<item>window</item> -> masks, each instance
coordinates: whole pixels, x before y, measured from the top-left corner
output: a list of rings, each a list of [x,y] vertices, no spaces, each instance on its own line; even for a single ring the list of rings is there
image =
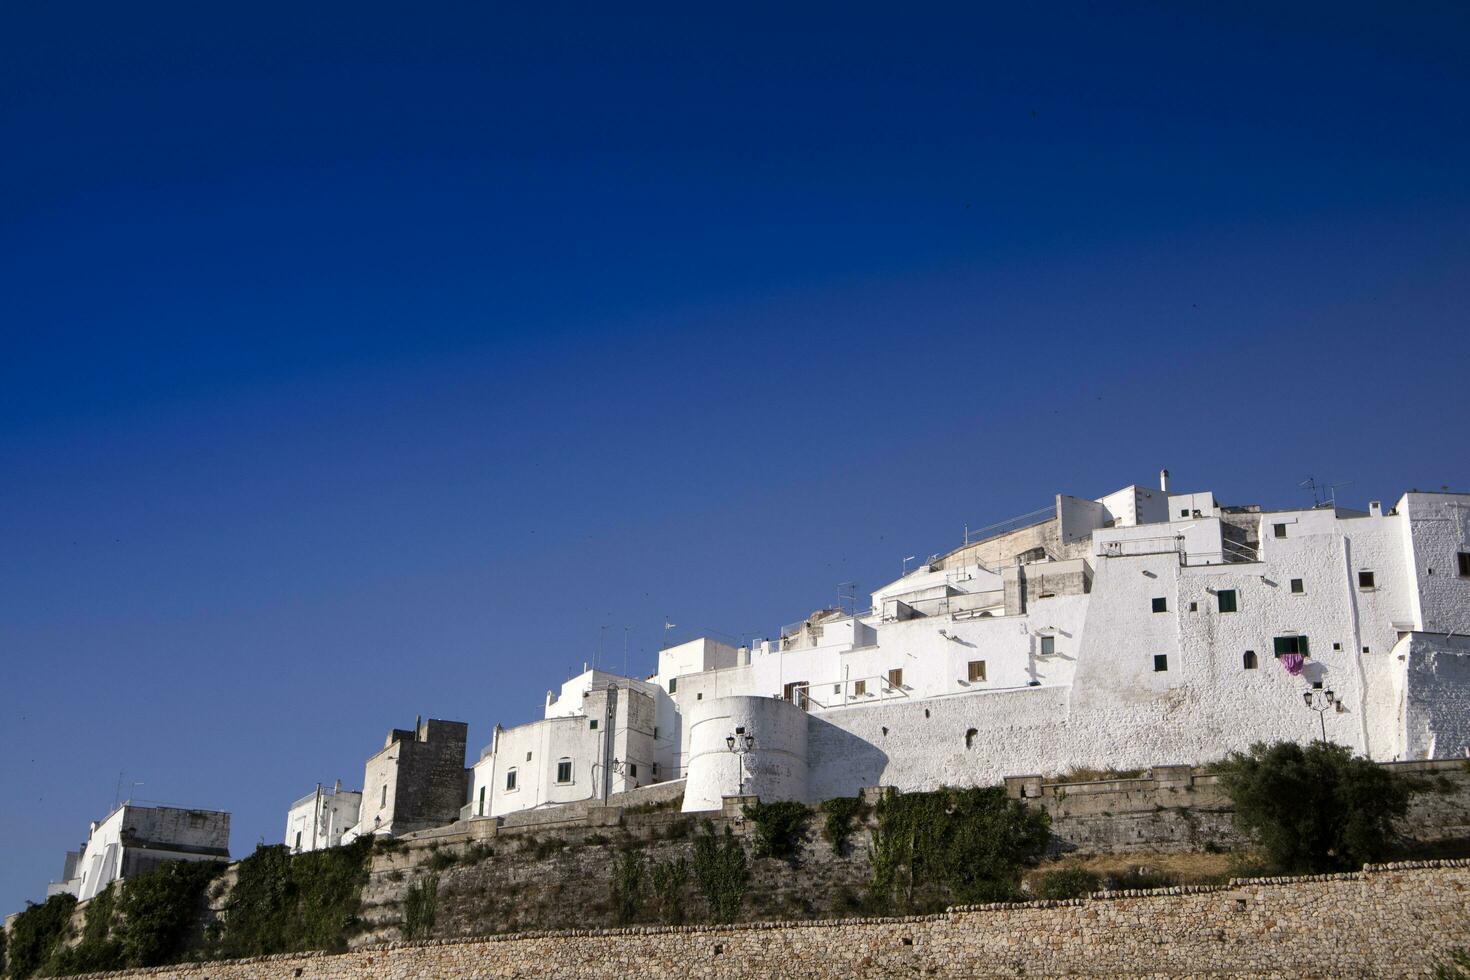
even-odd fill
[[[1302,634],[1295,636],[1278,636],[1273,639],[1274,655],[1278,658],[1286,654],[1298,654],[1304,657],[1309,656],[1308,638]]]
[[[804,709],[808,708],[809,696],[809,682],[793,682],[785,685],[783,692],[784,699]]]
[[[1188,518],[1190,514],[1189,508],[1181,508],[1179,514],[1179,518]]]
[[[1258,663],[1256,653],[1250,649],[1244,652],[1242,660],[1243,665],[1243,669],[1249,670],[1253,670],[1257,669]]]
[[[1462,577],[1470,577],[1470,552],[1457,552],[1457,560],[1458,574]]]
[[[677,692],[678,677],[669,678],[668,687],[668,691],[671,695]]]
[[[698,692],[696,695],[696,700],[702,700],[703,698],[703,692]]]
[[[295,840],[294,849],[299,852],[301,847],[302,832],[297,831],[295,835]]]
[[[1168,660],[1167,655],[1160,654],[1153,657],[1154,672],[1166,672],[1168,669]]]
[[[629,777],[636,779],[638,775],[638,769],[637,765],[633,763],[629,763],[627,767]]]
[[[527,751],[525,761],[529,763],[532,761],[532,753]]]
[[[1227,590],[1218,590],[1217,597],[1218,611],[1221,613],[1233,613],[1237,611],[1237,592],[1233,589]]]
[[[1040,639],[1040,654],[1043,656],[1050,656],[1055,654],[1055,636],[1042,636]]]
[[[1162,613],[1167,612],[1167,600],[1163,597],[1156,597],[1151,600],[1153,613]]]
[[[1188,610],[1192,613],[1197,612],[1198,608],[1197,602],[1191,601],[1189,604]]]
[[[478,805],[478,815],[484,816],[485,810],[486,786],[481,786],[479,790]]]
[[[1284,523],[1275,523],[1273,526],[1273,533],[1275,538],[1287,538],[1287,525]]]
[[[833,692],[835,694],[840,694],[842,685],[840,683],[834,685]]]
[[[986,682],[986,663],[982,660],[978,661],[970,661],[968,664],[968,681],[972,683]]]
[[[903,688],[903,670],[899,668],[888,670],[887,677],[889,688]]]
[[[517,768],[510,768],[506,774],[506,778],[505,787],[507,791],[514,791],[517,787]]]
[[[386,807],[387,797],[387,788],[385,783],[381,788],[380,801],[380,808]]]
[[[1304,584],[1304,580],[1300,578],[1294,578],[1290,580],[1290,593],[1300,595],[1305,593]]]
[[[572,782],[572,761],[569,759],[558,760],[557,767],[556,781],[563,784]]]
[[[594,718],[590,720],[590,730],[597,730],[599,726],[599,719]]]
[[[853,697],[866,696],[866,680],[859,680],[853,683]]]
[[[655,725],[653,728],[653,737],[656,741],[659,736],[659,731],[658,726]]]
[[[1360,571],[1358,574],[1358,584],[1360,589],[1371,589],[1375,588],[1375,576],[1373,571]]]

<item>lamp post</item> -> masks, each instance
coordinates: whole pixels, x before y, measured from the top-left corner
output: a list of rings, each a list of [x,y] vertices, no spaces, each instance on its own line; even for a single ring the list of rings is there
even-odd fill
[[[754,750],[755,739],[753,734],[747,733],[743,727],[737,727],[734,732],[725,739],[728,751],[736,755],[739,772],[739,791],[741,796],[746,796],[744,768],[743,762],[745,754]]]
[[[1318,714],[1321,727],[1321,739],[1323,743],[1327,742],[1325,731],[1325,712],[1336,707],[1338,703],[1335,697],[1335,693],[1330,689],[1324,690],[1314,688],[1303,692],[1303,699],[1305,706]]]

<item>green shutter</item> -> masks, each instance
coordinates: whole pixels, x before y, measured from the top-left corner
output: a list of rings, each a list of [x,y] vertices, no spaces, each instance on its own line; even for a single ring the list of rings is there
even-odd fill
[[[1297,652],[1301,654],[1304,657],[1309,656],[1308,638],[1305,635],[1297,637]]]
[[[1274,638],[1274,653],[1277,657],[1294,652],[1292,642],[1294,638],[1278,636]]]

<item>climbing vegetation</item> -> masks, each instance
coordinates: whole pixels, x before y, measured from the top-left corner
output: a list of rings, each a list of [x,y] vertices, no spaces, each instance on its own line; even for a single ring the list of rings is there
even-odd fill
[[[409,940],[426,939],[432,936],[437,916],[439,874],[428,874],[409,887],[403,901],[404,912],[402,929],[404,938]]]
[[[904,912],[936,911],[951,903],[978,903],[1020,900],[1019,880],[1023,866],[1039,859],[1049,838],[1049,818],[1044,810],[1027,808],[1018,801],[1009,799],[1002,788],[990,787],[889,795],[877,805],[878,825],[874,840],[873,899]]]
[[[50,958],[68,929],[71,916],[77,903],[75,897],[68,894],[53,895],[41,904],[29,904],[26,909],[18,914],[12,926],[7,946],[7,958],[8,976],[20,980],[33,976]]]
[[[716,922],[732,922],[738,917],[749,881],[749,869],[744,849],[727,828],[723,835],[716,835],[707,820],[704,830],[694,840],[693,863],[694,876],[700,892],[706,900],[712,920]]]
[[[854,828],[854,822],[866,818],[870,808],[860,795],[855,797],[839,797],[828,800],[821,805],[824,815],[823,836],[839,856],[847,856],[850,849],[849,840]]]
[[[645,874],[645,864],[642,855],[635,850],[623,850],[613,862],[612,895],[614,910],[618,924],[623,925],[631,923],[637,916],[640,904]]]
[[[795,863],[799,857],[801,843],[805,835],[805,827],[813,812],[802,803],[790,801],[769,803],[755,803],[743,807],[744,816],[753,822],[756,828],[755,851],[757,857],[772,857]]]
[[[373,840],[366,836],[346,846],[292,855],[284,845],[261,846],[238,864],[238,877],[224,914],[223,927],[210,952],[225,959],[294,951],[345,949],[347,934],[357,924],[362,887],[366,883]]]

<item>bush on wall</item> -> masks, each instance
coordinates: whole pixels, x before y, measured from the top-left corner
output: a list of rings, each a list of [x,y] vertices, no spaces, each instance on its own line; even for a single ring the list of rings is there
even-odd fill
[[[874,899],[906,912],[938,910],[951,903],[979,903],[1022,899],[1019,883],[1023,865],[1037,861],[1049,839],[1049,817],[1044,810],[1029,808],[1007,797],[1002,787],[989,787],[890,795],[877,805],[878,825],[874,839],[874,869],[871,889]]]
[[[53,895],[41,904],[30,903],[25,910],[18,914],[12,926],[7,951],[7,964],[10,977],[20,980],[30,977],[48,961],[69,927],[70,918],[77,903],[76,897],[67,894]]]
[[[346,846],[292,855],[285,845],[263,845],[239,863],[237,880],[224,915],[222,932],[211,952],[226,959],[307,950],[345,950],[347,935],[357,921],[362,888],[366,881],[373,840],[365,836]]]
[[[1278,871],[1314,873],[1352,869],[1384,858],[1396,838],[1392,822],[1406,813],[1411,786],[1399,776],[1341,746],[1319,741],[1305,747],[1291,742],[1257,743],[1246,753],[1233,753],[1217,767],[1221,785],[1233,802],[1235,824],[1258,843],[1267,859]]]

